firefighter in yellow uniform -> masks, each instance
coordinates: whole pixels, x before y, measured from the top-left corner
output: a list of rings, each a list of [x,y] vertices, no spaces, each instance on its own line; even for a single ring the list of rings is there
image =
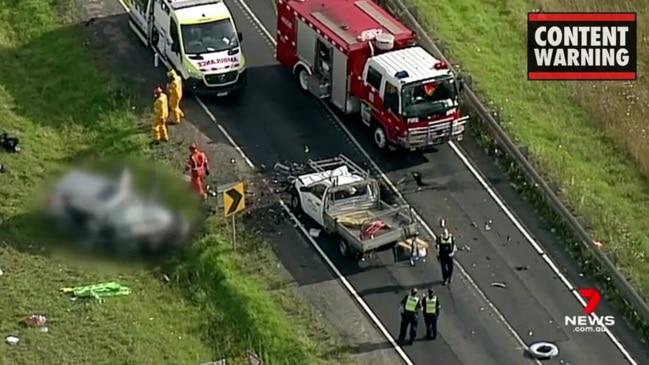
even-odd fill
[[[184,116],[182,109],[180,108],[180,104],[182,97],[183,87],[181,78],[174,70],[170,70],[167,74],[169,81],[168,87],[169,101],[169,106],[172,117],[173,116],[175,124],[179,124]]]
[[[156,142],[164,141],[165,142],[169,140],[168,133],[166,125],[169,115],[169,108],[167,95],[166,95],[161,87],[156,87],[154,90],[154,95],[155,99],[154,106],[154,111],[155,115],[154,118],[153,127],[154,137]]]

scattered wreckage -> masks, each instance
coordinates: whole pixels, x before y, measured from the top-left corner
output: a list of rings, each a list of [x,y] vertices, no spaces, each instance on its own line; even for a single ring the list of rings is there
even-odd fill
[[[364,170],[343,154],[333,158],[318,160],[309,160],[306,165],[290,165],[287,171],[293,173],[299,171],[298,175],[289,175],[291,199],[291,206],[294,211],[307,215],[328,233],[337,235],[339,239],[339,250],[342,255],[364,259],[367,255],[383,248],[399,246],[412,247],[405,242],[409,240],[415,245],[424,244],[423,240],[418,239],[419,225],[415,219],[413,209],[408,205],[389,205],[381,199],[379,183]]]
[[[134,190],[131,171],[125,167],[118,179],[82,170],[71,170],[59,180],[49,198],[47,212],[61,227],[85,237],[92,247],[98,244],[112,251],[124,254],[132,254],[145,252],[154,253],[173,248],[177,248],[186,242],[190,235],[190,221],[182,214],[171,210],[154,201],[153,196],[145,199]]]

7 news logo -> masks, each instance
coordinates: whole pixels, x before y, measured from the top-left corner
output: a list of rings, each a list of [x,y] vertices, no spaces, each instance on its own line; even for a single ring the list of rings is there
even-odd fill
[[[601,301],[602,296],[598,289],[591,288],[582,288],[578,290],[579,294],[586,300],[587,304],[583,311],[584,315],[570,316],[566,316],[564,319],[564,325],[568,327],[573,327],[573,332],[604,332],[609,327],[615,325],[615,318],[612,316],[599,316],[595,313]]]

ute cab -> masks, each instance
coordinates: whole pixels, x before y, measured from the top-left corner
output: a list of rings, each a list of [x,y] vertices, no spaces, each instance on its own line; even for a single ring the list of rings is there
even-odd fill
[[[417,35],[371,0],[314,0],[294,1],[278,0],[277,47],[276,57],[280,63],[293,71],[300,89],[330,103],[345,114],[360,113],[361,121],[370,128],[376,147],[382,149],[392,146],[413,150],[426,148],[462,138],[468,117],[463,117],[458,106],[459,95],[462,89],[462,82],[442,61],[435,58],[422,48],[416,46]]]
[[[169,69],[174,69],[183,77],[185,90],[197,94],[207,94],[221,97],[237,93],[242,90],[247,81],[245,58],[241,49],[242,34],[238,32],[230,11],[222,0],[134,0],[130,1],[129,23],[130,27],[142,42],[153,50],[156,58],[156,64],[160,61]]]

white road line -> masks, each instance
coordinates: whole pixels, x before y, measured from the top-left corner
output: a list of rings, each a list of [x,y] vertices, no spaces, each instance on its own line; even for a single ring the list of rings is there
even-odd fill
[[[454,152],[495,202],[505,213],[508,218],[548,265],[554,273],[568,289],[584,308],[587,303],[579,294],[576,287],[571,283],[545,252],[540,245],[514,215],[495,191],[490,187],[481,174],[457,146],[453,141],[448,144]],[[364,149],[344,124],[324,101],[319,100],[329,113],[331,117],[347,135],[352,142],[361,153],[365,157],[380,176],[399,198],[405,201],[404,197],[386,175]],[[477,285],[464,268],[458,262],[457,266],[464,277],[486,302],[497,315],[513,336],[522,346],[527,346],[521,337],[506,320],[497,308]],[[235,0],[257,25],[262,32],[276,48],[277,42],[270,32],[254,13],[244,0]],[[609,338],[631,365],[639,365],[621,342],[609,329],[605,327],[605,332]],[[431,236],[436,237],[435,233],[419,214],[415,212],[416,217]],[[598,317],[593,312],[592,317]]]
[[[576,288],[566,277],[548,256],[542,248],[509,209],[498,195],[489,185],[454,142],[449,142],[450,147],[490,196],[503,211],[519,231],[533,247],[543,258],[550,268],[584,308],[588,304],[579,294]],[[405,353],[388,332],[378,318],[324,252],[282,200],[279,202],[289,215],[346,288],[394,348],[407,365],[413,364]],[[321,101],[322,104],[329,113],[331,118],[338,124],[359,151],[371,164],[374,169],[392,190],[401,200],[406,201],[406,199],[360,144],[344,124],[327,104]],[[501,313],[478,286],[465,269],[457,262],[458,268],[465,279],[476,291],[494,312],[510,333],[521,346],[528,348],[526,344]],[[254,165],[223,127],[217,121],[213,114],[199,98],[195,97],[198,103],[215,124],[220,131],[244,159],[247,165],[254,169]],[[257,25],[259,30],[266,36],[273,46],[276,46],[276,40],[247,4],[242,0],[235,0]],[[621,342],[609,329],[605,327],[605,333],[631,365],[639,365]],[[437,235],[416,211],[414,216],[434,239]],[[128,7],[123,0],[117,0],[128,13]],[[598,317],[593,312],[592,317]],[[540,361],[534,361],[540,365]]]

